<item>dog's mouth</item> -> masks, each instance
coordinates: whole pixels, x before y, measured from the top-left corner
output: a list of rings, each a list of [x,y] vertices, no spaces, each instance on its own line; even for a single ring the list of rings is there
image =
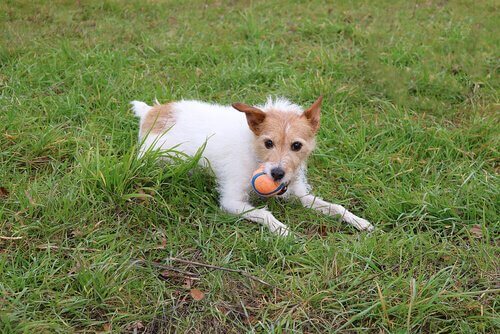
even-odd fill
[[[288,182],[286,183],[284,183],[282,188],[277,194],[278,196],[281,195],[285,194],[287,192],[288,188]]]
[[[286,182],[282,182],[281,185],[281,190],[275,195],[282,195],[286,193],[288,189],[289,183],[291,182],[287,181]]]

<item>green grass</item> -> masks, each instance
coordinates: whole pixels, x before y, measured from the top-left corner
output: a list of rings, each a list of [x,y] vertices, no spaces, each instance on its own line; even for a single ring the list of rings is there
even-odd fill
[[[343,1],[328,5],[318,1],[189,1],[147,2],[93,1],[39,2],[10,0],[0,2],[0,188],[0,316],[0,329],[3,333],[134,332],[257,332],[492,333],[499,330],[499,151],[499,63],[498,4],[493,1]],[[196,159],[165,166],[155,163],[154,153],[140,161],[136,160],[137,123],[127,105],[132,99],[168,101],[185,97],[223,103],[261,103],[267,95],[283,95],[306,106],[322,93],[325,98],[318,148],[310,162],[310,180],[319,196],[345,205],[377,226],[369,236],[331,218],[271,199],[270,209],[299,237],[280,240],[261,227],[219,211],[211,173],[195,166]],[[152,265],[138,266],[136,260],[159,263],[199,274],[193,286],[205,293],[205,299],[193,301],[183,279]],[[201,268],[166,260],[169,256],[247,271],[271,284],[272,288],[235,273]]]

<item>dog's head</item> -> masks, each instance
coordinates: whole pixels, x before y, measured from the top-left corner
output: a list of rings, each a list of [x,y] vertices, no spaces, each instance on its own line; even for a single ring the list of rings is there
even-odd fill
[[[264,165],[264,172],[282,183],[289,183],[296,175],[300,167],[315,147],[315,136],[319,128],[322,97],[320,96],[310,107],[304,111],[299,107],[284,100],[270,100],[263,106],[255,107],[240,103],[233,104],[233,108],[245,113],[249,128],[255,134],[254,147],[257,157]]]

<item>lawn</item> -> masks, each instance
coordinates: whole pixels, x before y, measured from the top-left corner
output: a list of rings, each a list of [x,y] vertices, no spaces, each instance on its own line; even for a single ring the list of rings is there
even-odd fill
[[[74,332],[153,333],[302,333],[493,333],[500,330],[499,164],[499,10],[497,1],[338,1],[328,4],[318,1],[90,1],[9,1],[0,1],[0,333],[70,333]],[[195,158],[168,165],[157,164],[154,153],[136,160],[138,123],[129,108],[131,99],[164,102],[184,98],[226,103],[262,103],[268,95],[285,96],[306,107],[321,94],[325,97],[318,147],[309,162],[309,178],[319,196],[345,206],[374,223],[376,230],[369,235],[331,218],[303,209],[300,205],[271,200],[266,204],[296,235],[285,239],[271,235],[267,229],[221,212],[211,172],[196,166]]]

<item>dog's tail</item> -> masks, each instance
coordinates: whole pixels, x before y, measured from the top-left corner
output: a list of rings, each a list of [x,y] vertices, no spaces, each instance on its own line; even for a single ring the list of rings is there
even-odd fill
[[[132,109],[137,117],[142,118],[148,111],[152,109],[152,107],[143,102],[139,101],[131,101]]]

